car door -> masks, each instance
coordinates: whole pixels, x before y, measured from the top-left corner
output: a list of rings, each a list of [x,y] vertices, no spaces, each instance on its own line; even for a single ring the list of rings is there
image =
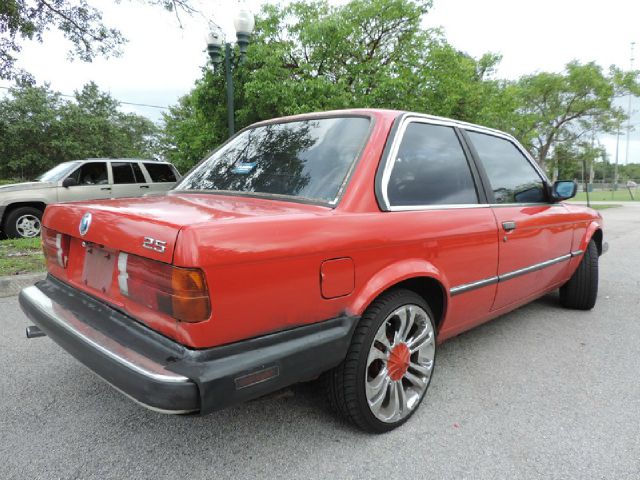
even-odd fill
[[[420,255],[446,277],[451,299],[447,307],[447,319],[440,332],[447,337],[481,322],[488,317],[496,292],[496,274],[498,258],[497,226],[475,168],[456,128],[452,125],[439,123],[418,117],[409,121],[399,129],[400,140],[396,152],[391,158],[392,166],[385,165],[382,186],[384,201],[392,212],[394,223],[380,227],[391,232],[396,231],[401,238],[415,238],[420,240]],[[397,252],[401,256],[415,255],[408,250]]]
[[[175,170],[170,164],[158,162],[144,162],[143,164],[147,172],[152,183],[150,183],[150,190],[154,192],[162,192],[167,191],[173,187],[173,186],[179,178],[179,176]]]
[[[111,164],[113,182],[112,187],[114,198],[129,197],[134,197],[141,196],[149,190],[149,185],[144,176],[138,162],[122,161],[112,161]]]
[[[111,198],[111,191],[106,161],[90,161],[84,163],[65,178],[74,178],[76,185],[65,187],[61,187],[62,181],[58,189],[58,201],[61,202],[98,199]]]
[[[549,199],[547,181],[531,160],[513,140],[507,137],[480,131],[466,130],[466,136],[474,153],[479,159],[479,167],[486,176],[488,195],[493,196],[492,207],[499,230],[499,242],[498,287],[492,310],[497,310],[523,301],[553,286],[564,277],[569,264],[573,224],[568,218],[568,210],[560,203],[552,203]]]

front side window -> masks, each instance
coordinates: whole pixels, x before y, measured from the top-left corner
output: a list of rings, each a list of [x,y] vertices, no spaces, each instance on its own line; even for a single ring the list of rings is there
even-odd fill
[[[512,142],[495,136],[469,131],[467,132],[478,154],[488,176],[494,195],[496,203],[539,203],[547,201],[543,180],[528,160]]]
[[[108,184],[107,166],[105,162],[90,162],[84,164],[69,176],[70,177],[75,179],[78,185],[101,185]]]
[[[62,163],[56,166],[50,170],[46,172],[36,179],[37,181],[46,182],[56,182],[66,178],[67,174],[77,167],[78,162],[68,162]]]
[[[421,206],[432,205],[477,204],[478,198],[469,165],[461,145],[453,128],[444,126],[414,122],[409,123],[402,138],[387,186],[388,199],[391,206]]]
[[[136,183],[136,179],[135,179],[131,164],[128,162],[112,162],[111,164],[114,184],[131,184]]]
[[[329,203],[335,202],[350,170],[368,135],[370,119],[358,117],[322,118],[282,123],[274,123],[248,129],[224,145],[183,179],[174,189],[193,191],[200,190],[262,194],[294,197]]]

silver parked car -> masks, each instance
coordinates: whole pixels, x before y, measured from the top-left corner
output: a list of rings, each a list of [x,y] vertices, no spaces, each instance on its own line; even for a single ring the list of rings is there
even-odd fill
[[[88,159],[61,163],[39,177],[36,181],[0,186],[0,229],[10,238],[27,238],[39,235],[41,226],[40,221],[46,205],[60,202],[140,196],[147,193],[168,191],[180,178],[180,174],[171,163],[138,159]]]

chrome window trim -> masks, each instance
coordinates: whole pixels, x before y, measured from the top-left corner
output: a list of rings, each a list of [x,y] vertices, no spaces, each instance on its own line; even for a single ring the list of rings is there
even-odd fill
[[[552,206],[558,204],[541,203],[532,203],[486,204],[453,204],[431,205],[420,205],[394,206],[388,207],[388,211],[406,211],[429,210],[465,209],[476,208],[493,208],[516,207],[547,206]]]
[[[465,130],[492,136],[509,141],[525,158],[542,180],[543,186],[548,186],[550,183],[547,176],[535,160],[525,148],[520,143],[516,138],[503,132],[495,131],[490,131],[473,125],[463,127]],[[487,179],[489,182],[489,187],[491,187],[491,180],[487,175]],[[483,162],[478,153],[478,159],[481,164]],[[473,142],[469,139],[474,148]],[[500,205],[510,205],[505,203]],[[543,204],[549,204],[548,202]]]
[[[461,126],[460,122],[433,116],[414,114],[409,114],[403,118],[399,128],[395,135],[383,172],[381,182],[381,190],[383,203],[386,210],[391,211],[421,210],[425,209],[442,208],[471,208],[470,205],[474,208],[487,205],[478,203],[472,204],[438,205],[418,205],[396,206],[391,206],[388,196],[388,186],[391,174],[397,158],[398,150],[407,128],[410,123],[417,123],[454,128]],[[463,147],[458,138],[461,150],[467,159]],[[473,181],[473,175],[470,169],[469,173]]]
[[[410,113],[404,117],[394,137],[382,175],[381,184],[382,203],[386,211],[405,211],[474,208],[521,206],[552,205],[547,202],[523,203],[514,203],[484,204],[480,203],[468,204],[417,205],[393,206],[389,203],[388,192],[388,186],[391,174],[396,161],[400,144],[409,123],[419,123],[463,129],[497,137],[511,142],[535,170],[544,184],[549,185],[547,177],[524,147],[511,135],[497,130],[468,123],[431,115]]]
[[[80,320],[68,310],[64,310],[67,319],[60,315],[62,308],[58,305],[54,306],[53,301],[34,285],[23,289],[22,294],[28,297],[30,302],[53,322],[81,341],[125,367],[153,380],[165,383],[183,383],[190,382],[189,378],[170,371],[153,360],[134,351],[99,332]],[[77,322],[78,326],[71,324]]]
[[[451,296],[453,296],[490,285],[503,282],[517,277],[523,275],[537,271],[580,255],[584,253],[583,250],[576,250],[564,255],[542,262],[535,264],[500,275],[490,277],[480,280],[452,287],[449,291]]]

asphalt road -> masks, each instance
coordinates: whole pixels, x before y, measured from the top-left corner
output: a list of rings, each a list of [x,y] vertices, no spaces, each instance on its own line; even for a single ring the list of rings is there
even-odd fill
[[[512,478],[640,479],[640,206],[604,210],[610,252],[602,258],[600,296],[596,308],[590,313],[562,310],[553,294],[441,345],[435,376],[424,404],[411,421],[396,431],[380,436],[365,435],[336,419],[327,409],[313,386],[306,385],[205,417],[171,417],[144,410],[107,386],[47,338],[25,340],[24,328],[27,323],[14,297],[0,300],[0,479],[43,478],[117,479],[128,478],[170,479],[231,478],[447,478]]]

